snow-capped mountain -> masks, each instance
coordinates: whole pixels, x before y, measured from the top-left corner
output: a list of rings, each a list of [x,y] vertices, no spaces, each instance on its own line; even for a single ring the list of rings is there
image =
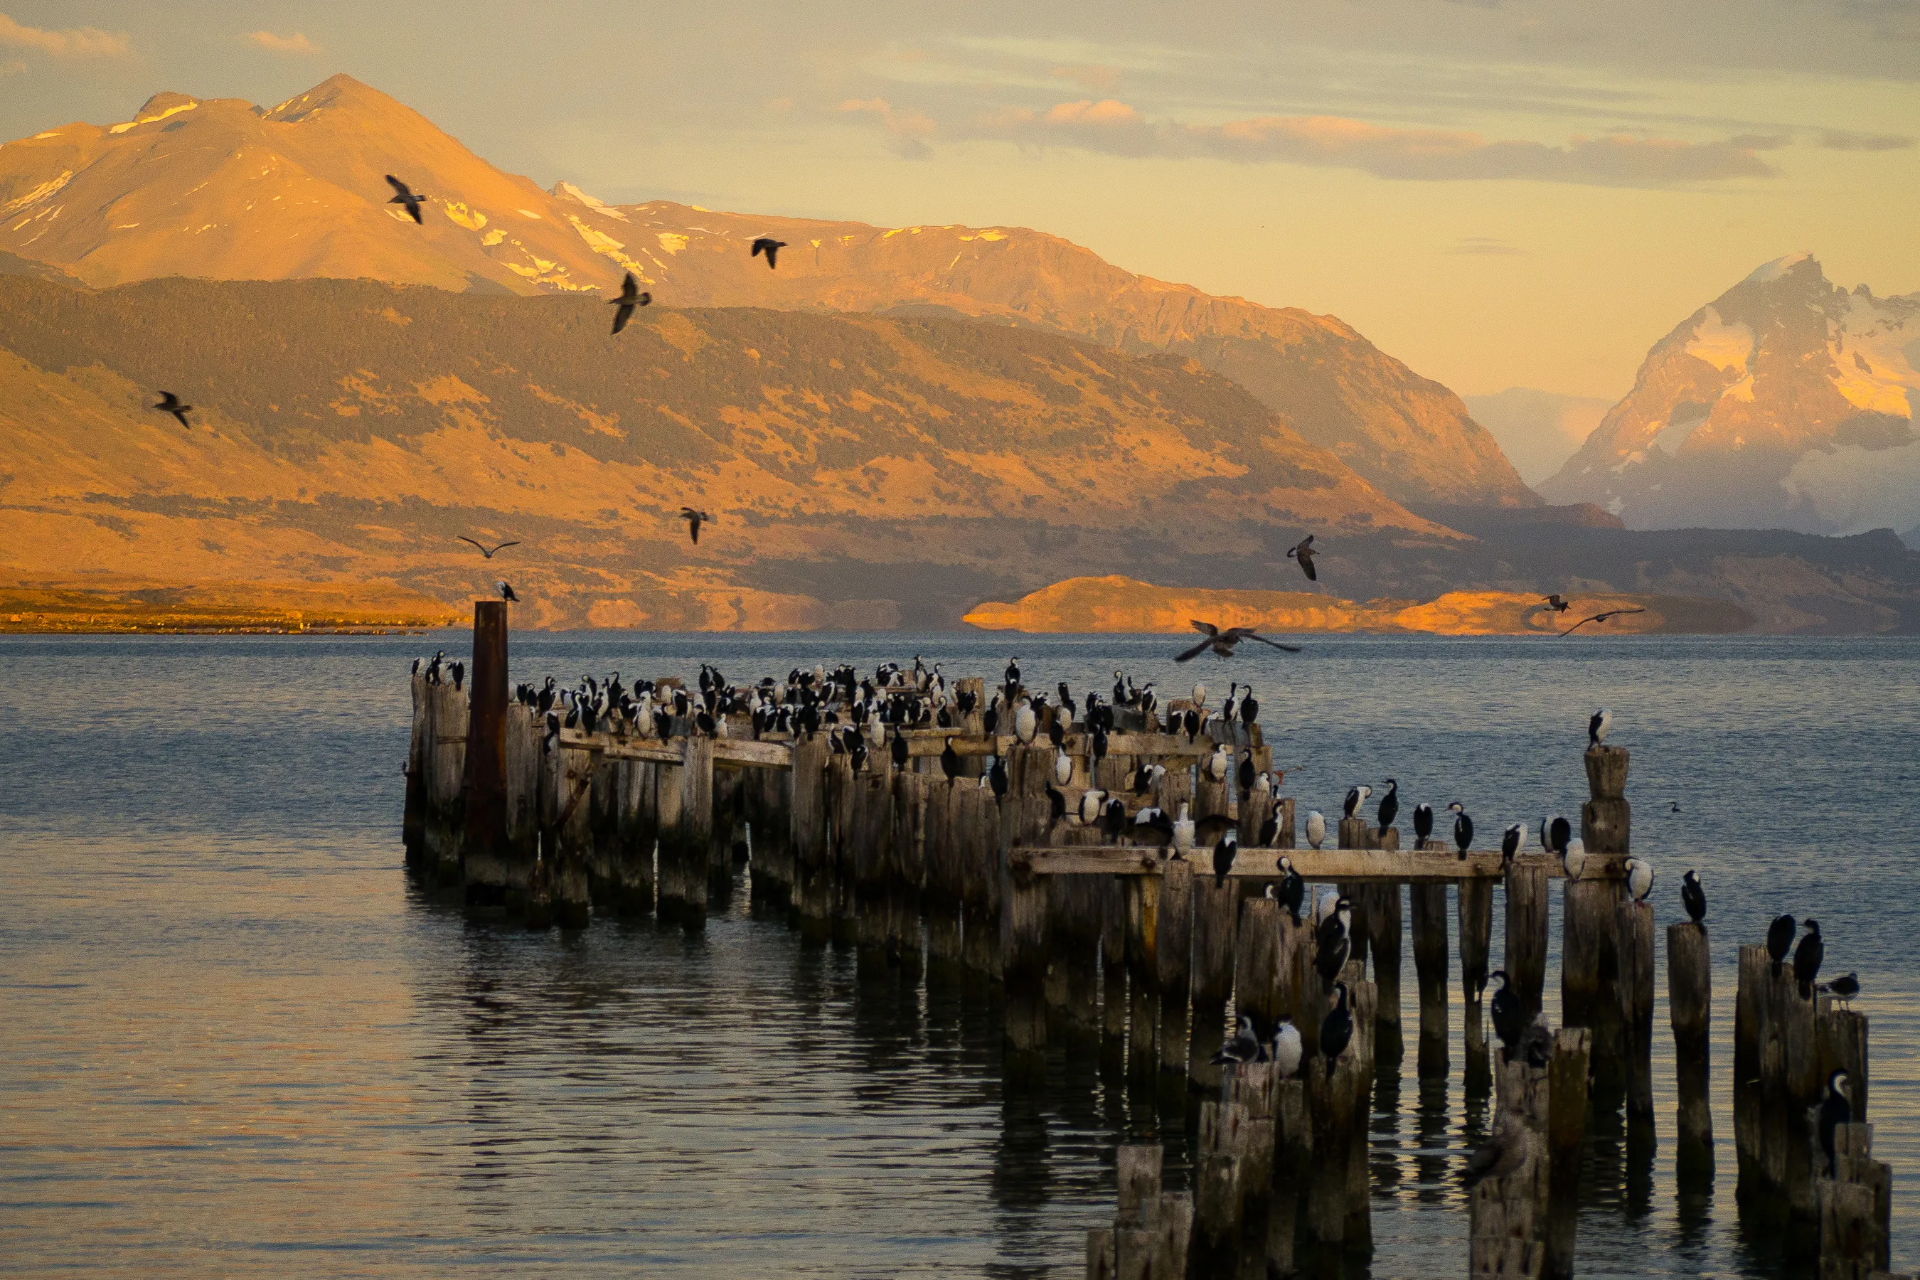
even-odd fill
[[[1914,396],[1920,389],[1920,294],[1878,298],[1863,284],[1849,292],[1830,283],[1810,253],[1771,261],[1688,318],[1649,352],[1631,392],[1610,411],[1576,455],[1539,488],[1552,501],[1602,504],[1634,528],[1782,528],[1846,535],[1877,528],[1907,529],[1920,520],[1920,441],[1913,424]]]

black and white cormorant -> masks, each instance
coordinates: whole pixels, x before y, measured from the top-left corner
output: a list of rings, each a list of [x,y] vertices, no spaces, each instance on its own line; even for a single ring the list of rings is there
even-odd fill
[[[1126,833],[1129,823],[1124,801],[1117,796],[1109,799],[1101,815],[1101,829],[1110,840],[1116,843]]]
[[[1261,1055],[1261,1043],[1255,1032],[1254,1019],[1250,1014],[1240,1014],[1237,1033],[1224,1043],[1210,1060],[1213,1065],[1229,1064],[1234,1065],[1256,1062]]]
[[[1016,657],[1010,659],[1004,673],[1005,683],[1009,690],[1018,690],[1021,686],[1021,674]]]
[[[1343,812],[1343,816],[1347,818],[1355,817],[1360,807],[1372,792],[1371,787],[1364,784],[1358,784],[1351,788],[1345,798]]]
[[[1504,969],[1494,971],[1489,977],[1500,984],[1490,1001],[1491,1019],[1497,1036],[1511,1057],[1517,1048],[1526,1029],[1528,1021],[1522,999],[1510,988],[1508,975]]]
[[[1824,945],[1817,920],[1807,919],[1800,923],[1805,932],[1795,950],[1793,958],[1794,971],[1802,999],[1812,999],[1813,986],[1824,957]]]
[[[1789,914],[1784,914],[1772,920],[1767,933],[1766,944],[1772,963],[1773,973],[1778,974],[1792,946],[1798,927],[1795,918]]]
[[[1328,1079],[1335,1074],[1338,1059],[1351,1042],[1354,1028],[1353,1019],[1348,1007],[1348,988],[1344,982],[1335,984],[1336,1003],[1322,1021],[1319,1040],[1321,1053],[1325,1059]]]
[[[1148,847],[1164,848],[1171,844],[1173,837],[1173,820],[1164,810],[1156,806],[1149,806],[1138,811],[1133,817],[1129,837],[1130,843]]]
[[[1818,1121],[1818,1132],[1822,1151],[1826,1159],[1828,1176],[1837,1174],[1835,1133],[1839,1127],[1852,1123],[1852,1106],[1848,1096],[1849,1076],[1844,1068],[1834,1069],[1828,1078],[1826,1094],[1821,1104]]]
[[[1692,922],[1696,925],[1703,925],[1707,908],[1706,899],[1696,871],[1690,869],[1683,873],[1681,891],[1684,906]]]
[[[949,781],[958,777],[961,770],[961,763],[958,755],[953,746],[953,740],[949,737],[945,742],[940,758],[941,769]]]
[[[1377,816],[1379,833],[1383,836],[1392,825],[1397,817],[1399,802],[1397,796],[1397,781],[1389,777],[1386,781],[1387,788],[1378,805]]]
[[[1257,846],[1263,848],[1271,848],[1275,846],[1279,832],[1279,819],[1277,811],[1270,811],[1262,822],[1257,838]]]
[[[1595,711],[1589,719],[1589,738],[1591,748],[1603,745],[1610,729],[1611,717],[1611,709],[1603,707]]]
[[[890,748],[891,759],[896,769],[904,769],[908,766],[910,759],[910,745],[903,735],[896,731],[891,741]]]
[[[1283,1015],[1275,1029],[1267,1050],[1267,1059],[1275,1064],[1282,1079],[1291,1078],[1298,1072],[1303,1058],[1304,1048],[1303,1038],[1289,1015]]]
[[[1524,844],[1526,835],[1525,823],[1513,823],[1505,829],[1502,842],[1502,855],[1503,863],[1511,863]]]
[[[1230,830],[1220,836],[1214,847],[1213,854],[1213,868],[1216,886],[1223,886],[1231,870],[1238,852],[1237,836]]]
[[[1283,855],[1277,864],[1282,876],[1277,896],[1282,906],[1288,911],[1296,925],[1300,923],[1305,897],[1305,881],[1293,866],[1289,857]]]
[[[1474,824],[1461,803],[1456,801],[1449,804],[1449,811],[1455,815],[1453,830],[1453,838],[1460,857],[1464,858],[1471,847],[1474,834]]]
[[[1572,828],[1568,819],[1560,815],[1556,815],[1549,819],[1543,819],[1542,832],[1543,842],[1549,851],[1558,855],[1564,855],[1571,838]]]
[[[1571,839],[1562,855],[1563,868],[1569,880],[1577,881],[1581,879],[1587,857],[1583,840],[1579,838]]]
[[[1424,802],[1415,806],[1413,813],[1413,827],[1417,843],[1423,843],[1431,837],[1434,821],[1433,811],[1430,805]]]
[[[1351,904],[1349,899],[1343,896],[1338,898],[1333,911],[1319,925],[1316,937],[1316,969],[1324,982],[1333,982],[1344,967],[1351,953]]]
[[[1306,833],[1310,846],[1316,850],[1321,849],[1326,833],[1326,822],[1323,814],[1317,810],[1309,810],[1306,821]]]
[[[1006,795],[1009,788],[1009,780],[1003,757],[996,755],[989,771],[990,786],[996,798],[1002,798]]]

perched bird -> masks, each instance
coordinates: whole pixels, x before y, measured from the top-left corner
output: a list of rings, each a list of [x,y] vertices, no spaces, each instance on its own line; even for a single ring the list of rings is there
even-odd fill
[[[1287,558],[1295,559],[1309,580],[1317,582],[1317,573],[1313,561],[1316,553],[1313,548],[1314,535],[1309,534],[1299,543],[1287,551]]]
[[[1593,713],[1589,722],[1589,735],[1590,747],[1603,745],[1609,730],[1611,721],[1611,712],[1609,708],[1602,707]]]
[[[1377,815],[1379,833],[1383,836],[1393,824],[1397,816],[1399,804],[1397,796],[1397,781],[1392,778],[1387,778],[1387,790],[1378,804]]]
[[[1554,1046],[1553,1034],[1544,1017],[1535,1018],[1527,1027],[1521,1038],[1517,1056],[1531,1067],[1544,1068],[1548,1066],[1553,1056]]]
[[[1303,1039],[1297,1027],[1293,1025],[1290,1015],[1283,1014],[1273,1034],[1267,1056],[1277,1067],[1282,1078],[1291,1078],[1298,1072],[1303,1058],[1304,1046]]]
[[[1574,838],[1569,843],[1562,856],[1563,866],[1568,879],[1576,881],[1581,878],[1587,856],[1582,839]]]
[[[1542,819],[1542,839],[1549,852],[1563,854],[1568,847],[1571,837],[1571,825],[1568,819],[1560,815],[1556,815],[1549,819]]]
[[[1173,820],[1158,806],[1148,806],[1134,815],[1129,836],[1130,842],[1137,845],[1162,848],[1167,847],[1173,840]]]
[[[1558,634],[1562,637],[1570,634],[1589,623],[1603,623],[1615,616],[1634,614],[1648,611],[1642,607],[1634,607],[1601,612],[1584,619]]]
[[[1189,814],[1189,803],[1183,800],[1180,806],[1179,815],[1173,825],[1172,842],[1177,856],[1183,856],[1193,850],[1195,839],[1195,824]]]
[[[1261,1053],[1261,1045],[1254,1029],[1254,1020],[1250,1014],[1240,1014],[1239,1019],[1239,1030],[1211,1057],[1211,1062],[1216,1065],[1228,1064],[1237,1065],[1258,1061]]]
[[[777,251],[781,248],[786,247],[786,242],[777,240],[770,237],[758,237],[751,243],[750,258],[758,256],[764,252],[771,271],[775,268]]]
[[[389,173],[384,177],[396,193],[387,203],[403,205],[416,224],[423,225],[421,205],[428,197],[412,192],[407,184]]]
[[[1682,894],[1683,904],[1692,922],[1696,925],[1703,925],[1707,908],[1706,899],[1696,871],[1691,868],[1682,874]]]
[[[1319,1040],[1320,1050],[1326,1061],[1327,1076],[1330,1080],[1335,1073],[1338,1059],[1351,1042],[1354,1028],[1353,1019],[1348,1007],[1348,989],[1345,983],[1335,983],[1336,1003],[1322,1021]]]
[[[517,602],[518,598],[510,584],[505,579],[496,581],[495,590],[501,597],[503,601],[512,602]]]
[[[1822,1151],[1826,1158],[1828,1177],[1837,1176],[1836,1131],[1839,1127],[1852,1123],[1852,1106],[1846,1091],[1849,1087],[1849,1075],[1843,1067],[1830,1073],[1826,1094],[1821,1104],[1818,1120],[1818,1132]]]
[[[1772,921],[1767,932],[1766,945],[1771,959],[1774,975],[1778,974],[1791,947],[1798,927],[1795,918],[1789,914],[1783,914]]]
[[[1224,781],[1228,774],[1231,761],[1231,755],[1225,743],[1219,743],[1206,763],[1205,768],[1208,777],[1217,782]]]
[[[940,764],[947,779],[951,781],[959,776],[961,766],[958,755],[953,746],[953,739],[947,738],[940,756]]]
[[[1257,837],[1257,847],[1268,848],[1274,847],[1279,833],[1279,818],[1277,812],[1270,811],[1261,824]]]
[[[1349,818],[1357,816],[1359,808],[1372,793],[1372,788],[1364,784],[1358,784],[1351,788],[1345,797],[1343,816]]]
[[[1555,593],[1546,597],[1545,602],[1548,607],[1557,613],[1565,613],[1571,604],[1559,594]]]
[[[1099,822],[1106,795],[1104,791],[1089,789],[1081,795],[1079,814],[1081,825],[1094,826]]]
[[[989,784],[996,798],[1002,798],[1007,794],[1009,787],[1009,780],[1004,761],[1002,757],[996,755],[989,771]]]
[[[1286,652],[1299,653],[1300,648],[1271,641],[1257,634],[1254,627],[1233,627],[1223,630],[1208,622],[1192,620],[1192,627],[1208,637],[1199,644],[1177,655],[1174,661],[1185,663],[1210,650],[1219,656],[1232,658],[1238,644],[1244,640],[1253,640]]]
[[[1245,797],[1254,789],[1258,772],[1253,763],[1252,754],[1249,750],[1241,759],[1236,776],[1240,794]]]
[[[1802,999],[1812,999],[1813,985],[1824,957],[1824,946],[1818,921],[1811,919],[1801,921],[1801,926],[1805,931],[1794,953],[1793,960],[1794,971]]]
[[[1282,855],[1277,864],[1283,878],[1275,897],[1288,912],[1296,925],[1300,923],[1305,894],[1305,881],[1293,866],[1289,857]]]
[[[1237,836],[1230,830],[1221,835],[1214,847],[1213,856],[1213,868],[1216,886],[1224,886],[1235,860],[1238,850]]]
[[[629,270],[625,276],[620,295],[607,303],[617,308],[612,325],[612,334],[617,335],[625,328],[636,308],[650,305],[651,293],[639,290],[636,278]]]
[[[1071,779],[1073,771],[1073,758],[1062,750],[1056,756],[1052,773],[1057,784],[1066,785]]]
[[[1822,989],[1843,1002],[1850,1004],[1851,999],[1858,995],[1860,986],[1856,973],[1850,972],[1822,985]]]
[[[155,410],[170,414],[176,418],[183,427],[190,429],[190,425],[185,415],[192,410],[194,406],[182,403],[174,393],[169,391],[161,391],[162,401],[151,407]]]
[[[1627,883],[1630,894],[1636,902],[1645,902],[1652,890],[1655,872],[1651,864],[1643,860],[1629,857],[1626,862]],[[1573,846],[1579,846],[1584,858],[1584,849],[1583,842],[1577,839],[1570,843],[1569,858]]]
[[[1315,967],[1324,982],[1333,982],[1345,966],[1351,954],[1351,901],[1342,895],[1337,899],[1333,913],[1321,922],[1317,930]]]
[[[1421,803],[1414,808],[1413,825],[1417,843],[1424,843],[1431,837],[1434,820],[1433,810],[1429,804]]]
[[[1453,834],[1455,845],[1462,859],[1470,849],[1474,833],[1474,825],[1472,820],[1458,801],[1449,805],[1449,810],[1455,814]]]
[[[1528,1021],[1521,998],[1509,987],[1509,977],[1504,969],[1494,971],[1489,977],[1500,984],[1490,1001],[1491,1017],[1496,1034],[1511,1058],[1525,1032]]]
[[[1511,863],[1524,844],[1526,836],[1526,828],[1524,823],[1515,823],[1509,825],[1505,830],[1502,843],[1502,853],[1503,863]]]
[[[1124,801],[1116,796],[1108,800],[1101,817],[1101,829],[1109,839],[1117,843],[1121,836],[1127,832],[1128,820]]]
[[[1024,744],[1032,743],[1037,734],[1038,724],[1038,717],[1029,700],[1022,698],[1016,708],[1013,725],[1016,738]]]
[[[519,541],[508,541],[489,547],[472,538],[462,535],[457,535],[457,540],[466,542],[482,552],[484,558],[490,560],[495,553],[508,547],[520,545]]]
[[[1503,1108],[1497,1120],[1494,1131],[1487,1142],[1478,1147],[1467,1160],[1463,1172],[1463,1185],[1470,1191],[1485,1179],[1509,1177],[1520,1170],[1525,1161],[1530,1144],[1526,1124],[1515,1117],[1512,1111]]]
[[[1321,848],[1326,834],[1326,821],[1323,814],[1317,810],[1309,810],[1306,821],[1306,833],[1309,843],[1313,849],[1317,850]]]
[[[1313,925],[1317,935],[1322,926],[1337,913],[1340,895],[1337,889],[1327,888],[1322,891],[1316,900],[1313,912]]]
[[[904,769],[908,766],[911,757],[909,741],[897,731],[892,738],[890,746],[890,757],[896,769]]]

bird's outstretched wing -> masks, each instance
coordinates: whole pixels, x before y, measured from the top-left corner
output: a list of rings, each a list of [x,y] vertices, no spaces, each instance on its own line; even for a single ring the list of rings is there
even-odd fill
[[[1583,626],[1595,622],[1603,622],[1615,616],[1645,612],[1645,607],[1637,607],[1601,612],[1581,620],[1559,634],[1562,637],[1569,635]]]
[[[1216,642],[1210,637],[1197,645],[1177,655],[1175,659],[1176,663],[1184,663],[1190,661],[1210,649]]]
[[[407,184],[389,173],[384,178],[401,198],[410,198],[412,194]]]
[[[1190,620],[1193,629],[1211,637],[1217,637],[1219,633],[1218,628],[1213,624],[1197,620]]]
[[[1302,652],[1300,647],[1288,645],[1273,641],[1257,634],[1251,630],[1242,632],[1240,638],[1245,639],[1250,639],[1286,652],[1297,653]]]
[[[635,309],[634,305],[616,298],[617,309],[612,323],[611,334],[616,335],[622,332],[631,318]]]

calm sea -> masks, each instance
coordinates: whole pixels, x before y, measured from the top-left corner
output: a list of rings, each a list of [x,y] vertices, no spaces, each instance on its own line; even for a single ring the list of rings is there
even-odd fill
[[[1131,1135],[1182,1145],[1181,1112],[1131,1094],[1091,1050],[1056,1050],[1044,1088],[1003,1088],[990,990],[856,978],[850,954],[805,948],[782,920],[750,918],[744,894],[700,936],[612,922],[536,935],[472,921],[409,892],[399,842],[410,657],[464,641],[449,633],[413,638],[5,638],[0,652],[0,1271],[164,1275],[447,1273],[1079,1276],[1085,1228],[1111,1220],[1113,1146]],[[1803,639],[1471,640],[1311,637],[1298,657],[1264,651],[1174,667],[1168,637],[798,636],[728,637],[583,633],[515,638],[513,677],[692,674],[706,658],[737,680],[819,662],[940,659],[948,673],[996,675],[1015,651],[1030,684],[1108,687],[1117,665],[1173,694],[1250,679],[1292,795],[1332,813],[1349,784],[1397,776],[1405,803],[1463,801],[1490,842],[1507,821],[1579,809],[1586,715],[1607,704],[1632,762],[1635,852],[1657,863],[1660,920],[1680,918],[1679,873],[1698,867],[1712,901],[1719,1176],[1709,1196],[1676,1193],[1664,969],[1655,1026],[1661,1143],[1649,1162],[1628,1160],[1611,1130],[1593,1143],[1577,1251],[1582,1275],[1780,1275],[1768,1242],[1743,1230],[1735,1204],[1729,1077],[1735,952],[1781,910],[1822,919],[1830,973],[1858,970],[1869,1017],[1876,1152],[1895,1167],[1895,1270],[1920,1266],[1920,799],[1920,641]],[[1420,1089],[1409,1051],[1403,1080],[1378,1090],[1372,1140],[1377,1277],[1460,1273],[1467,1223],[1457,1169],[1486,1120],[1458,1087]],[[1548,971],[1549,1015],[1557,1019],[1558,969]]]

